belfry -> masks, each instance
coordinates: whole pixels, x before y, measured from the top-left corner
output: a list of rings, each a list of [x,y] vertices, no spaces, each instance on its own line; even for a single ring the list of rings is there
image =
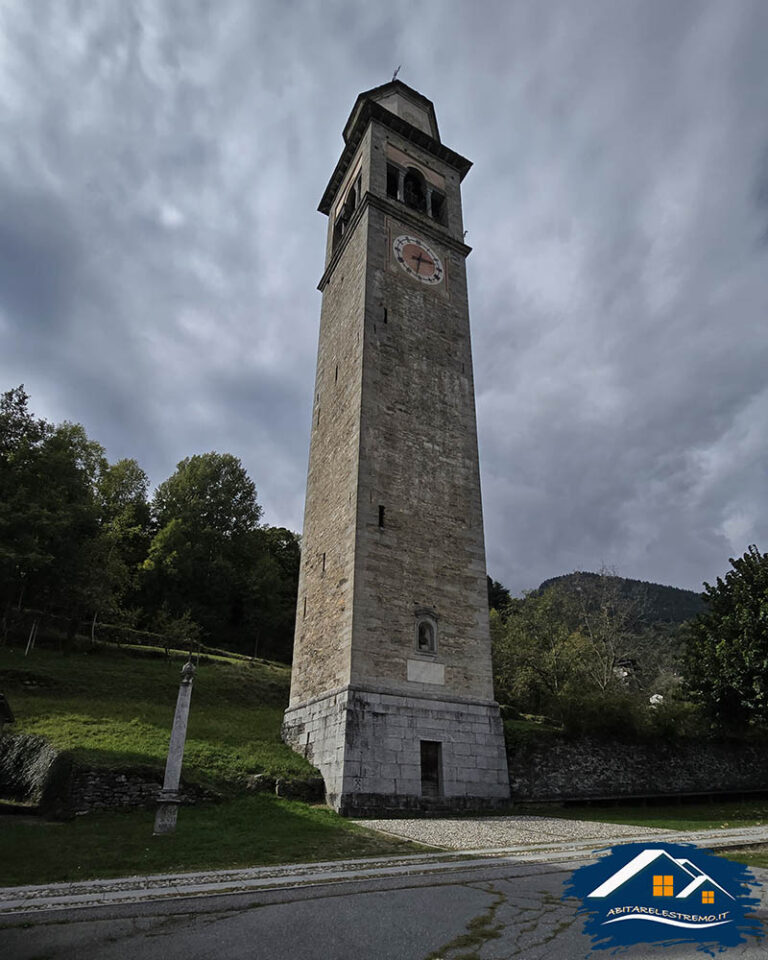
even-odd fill
[[[503,802],[510,794],[499,706],[494,702],[470,336],[460,184],[472,164],[441,143],[433,103],[398,79],[359,95],[343,131],[344,147],[318,208],[329,218],[317,365],[290,703],[284,719],[283,738],[321,770],[329,803],[343,814],[353,815],[400,810],[470,808]]]

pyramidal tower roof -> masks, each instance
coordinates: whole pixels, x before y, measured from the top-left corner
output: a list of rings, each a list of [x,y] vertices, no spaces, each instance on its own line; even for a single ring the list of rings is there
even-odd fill
[[[362,93],[358,97],[343,132],[344,141],[348,141],[358,115],[366,100],[374,101],[392,114],[429,136],[439,144],[440,138],[434,106],[432,102],[417,91],[399,80],[394,80]]]

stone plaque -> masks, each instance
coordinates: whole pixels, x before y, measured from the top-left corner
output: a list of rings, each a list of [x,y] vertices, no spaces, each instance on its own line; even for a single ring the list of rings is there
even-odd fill
[[[407,662],[407,681],[414,682],[445,685],[445,669],[444,664],[427,661],[409,659]]]

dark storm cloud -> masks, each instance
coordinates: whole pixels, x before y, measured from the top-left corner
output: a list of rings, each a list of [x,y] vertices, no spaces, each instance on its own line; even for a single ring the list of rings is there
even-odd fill
[[[609,565],[628,575],[695,587],[725,569],[728,555],[767,541],[768,407],[766,313],[768,7],[759,2],[457,2],[366,4],[293,2],[17,3],[0,11],[0,335],[0,374],[7,387],[24,381],[39,415],[81,421],[112,457],[135,456],[158,483],[188,454],[214,449],[236,453],[254,478],[269,522],[300,528],[305,477],[326,224],[315,208],[342,147],[341,128],[358,92],[386,81],[401,63],[401,77],[435,101],[443,140],[476,163],[464,184],[478,411],[489,568],[516,591],[557,573]]]
[[[21,337],[33,336],[39,338],[70,309],[78,279],[79,257],[66,208],[57,199],[44,196],[0,196],[0,308],[11,315],[24,318],[25,322],[18,332]]]

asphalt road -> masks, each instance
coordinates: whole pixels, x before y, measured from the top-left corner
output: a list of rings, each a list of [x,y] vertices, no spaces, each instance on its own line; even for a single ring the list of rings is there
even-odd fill
[[[268,890],[251,893],[119,905],[6,917],[0,927],[0,959],[5,960],[123,960],[130,957],[145,960],[377,960],[460,960],[500,960],[508,958],[574,960],[590,956],[590,941],[582,934],[575,901],[561,902],[562,885],[573,869],[566,864],[505,864],[475,868],[462,865],[437,877],[409,876]],[[692,946],[636,946],[619,955],[634,960],[653,957],[680,958],[704,956]],[[766,960],[767,947],[754,941],[726,951],[726,956],[746,960]],[[611,955],[602,950],[594,952],[596,960]]]

